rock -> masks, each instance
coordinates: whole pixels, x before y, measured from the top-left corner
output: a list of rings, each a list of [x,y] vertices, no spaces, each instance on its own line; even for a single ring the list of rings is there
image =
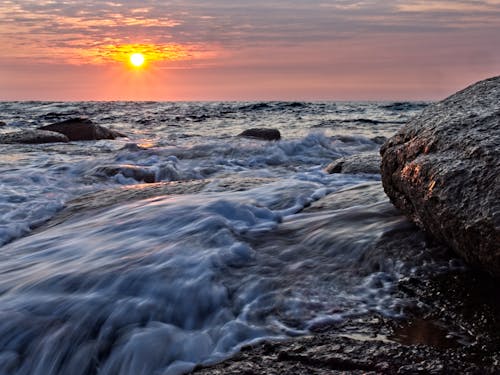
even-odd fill
[[[368,205],[378,202],[387,201],[387,197],[379,180],[375,182],[364,183],[348,187],[331,193],[320,199],[314,202],[309,206],[303,209],[302,212],[315,212],[325,210],[338,210],[347,209],[355,205]]]
[[[392,203],[418,225],[439,240],[447,244],[473,266],[479,266],[493,275],[500,276],[500,87],[500,77],[496,77],[475,84],[428,108],[419,116],[412,120],[381,147],[382,162],[381,169],[384,188]]]
[[[114,139],[118,137],[122,137],[126,136],[120,133],[95,124],[90,119],[77,118],[73,118],[64,121],[40,127],[37,129],[51,131],[63,134],[68,137],[70,141],[92,140],[109,139]]]
[[[272,140],[279,140],[281,139],[281,135],[279,130],[275,129],[261,128],[252,128],[250,129],[244,130],[243,132],[238,135],[238,136],[243,137],[258,138],[257,139],[267,140],[271,141]]]
[[[0,143],[7,144],[36,144],[58,142],[67,142],[70,140],[64,135],[56,132],[40,130],[24,130],[26,131],[13,132],[0,135]]]
[[[378,374],[445,374],[449,373],[490,374],[498,373],[499,367],[491,357],[484,361],[479,360],[477,353],[471,353],[467,349],[461,348],[444,350],[430,346],[418,345],[404,345],[382,338],[359,335],[344,335],[323,334],[281,342],[262,343],[251,346],[243,347],[240,353],[222,363],[206,366],[197,366],[192,373],[196,374],[217,375],[267,374],[274,375],[284,374],[291,375]]]
[[[5,126],[8,124],[4,123],[6,122],[0,121],[0,128],[1,126]]]
[[[154,171],[136,166],[132,165],[109,165],[107,166],[101,166],[96,168],[92,171],[94,175],[101,176],[105,176],[110,177],[121,173],[124,177],[131,178],[137,181],[142,181],[148,183],[154,183],[156,179]]]
[[[380,155],[376,153],[361,153],[337,159],[331,163],[325,168],[325,172],[330,174],[339,173],[349,173],[353,174],[358,173],[380,174]]]

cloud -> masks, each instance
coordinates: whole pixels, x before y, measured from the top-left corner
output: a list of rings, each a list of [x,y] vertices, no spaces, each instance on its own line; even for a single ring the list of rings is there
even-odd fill
[[[327,47],[335,40],[356,40],[367,35],[383,35],[388,39],[401,34],[426,35],[465,30],[469,32],[499,30],[500,1],[494,0],[451,1],[415,0],[397,0],[390,2],[379,0],[332,0],[328,1],[270,0],[255,0],[251,2],[228,0],[172,0],[168,1],[152,0],[137,1],[117,0],[109,1],[89,0],[85,2],[73,0],[58,1],[50,0],[0,0],[0,41],[9,60],[49,59],[54,58],[77,64],[100,63],[108,60],[102,57],[110,46],[153,45],[165,49],[181,47],[188,52],[186,59],[212,59],[238,50],[259,47],[291,47],[321,42]]]
[[[397,10],[404,12],[418,12],[422,13],[435,12],[451,12],[458,13],[469,12],[478,13],[494,11],[498,12],[499,11],[498,7],[500,2],[495,0],[483,1],[465,1],[455,0],[439,1],[419,0],[417,1],[412,1],[400,2],[397,6]]]

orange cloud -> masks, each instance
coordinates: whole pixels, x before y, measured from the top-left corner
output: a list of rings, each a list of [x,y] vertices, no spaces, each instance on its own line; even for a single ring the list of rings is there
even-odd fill
[[[147,62],[171,61],[190,60],[205,58],[210,58],[216,55],[215,51],[206,50],[198,46],[170,43],[172,44],[112,44],[104,45],[80,51],[83,60],[89,63],[101,64],[111,62],[127,62],[131,54],[136,53],[141,53]]]

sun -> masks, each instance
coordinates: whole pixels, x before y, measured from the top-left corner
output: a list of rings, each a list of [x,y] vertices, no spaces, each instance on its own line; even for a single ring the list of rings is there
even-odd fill
[[[145,60],[144,55],[140,53],[134,53],[130,55],[129,59],[131,64],[136,67],[140,67],[144,64]]]

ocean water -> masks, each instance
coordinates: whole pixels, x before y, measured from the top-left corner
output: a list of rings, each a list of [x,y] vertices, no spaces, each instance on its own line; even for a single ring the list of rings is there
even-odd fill
[[[413,303],[394,294],[398,280],[431,267],[442,268],[447,264],[431,264],[424,253],[382,252],[385,235],[412,227],[388,202],[377,174],[325,174],[325,165],[340,157],[367,152],[377,152],[383,140],[426,107],[427,103],[305,103],[299,102],[237,103],[80,102],[76,103],[0,102],[0,133],[27,129],[81,115],[129,136],[115,140],[37,145],[0,145],[0,374],[183,374],[198,364],[225,359],[247,343],[307,334],[314,326],[372,313],[403,318],[405,307]],[[236,137],[239,132],[252,127],[279,128],[283,140],[270,142]]]

